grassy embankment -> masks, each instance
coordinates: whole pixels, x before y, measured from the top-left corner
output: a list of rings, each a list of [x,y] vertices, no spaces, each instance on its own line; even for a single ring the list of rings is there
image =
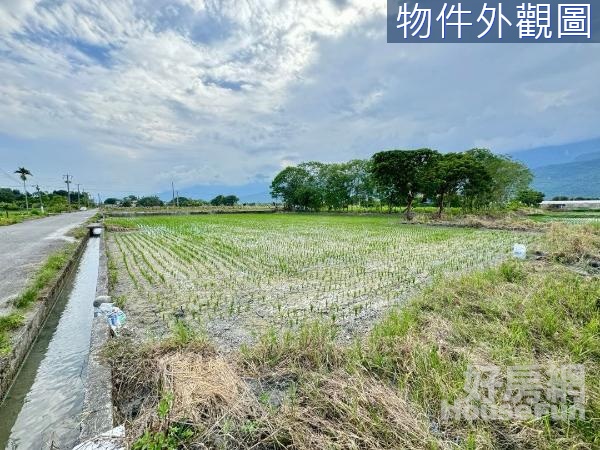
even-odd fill
[[[123,419],[129,419],[128,430],[134,448],[187,448],[194,443],[210,448],[525,448],[599,448],[600,439],[600,283],[596,267],[600,257],[600,228],[593,226],[575,228],[557,224],[550,229],[541,248],[546,254],[541,260],[509,261],[499,267],[466,275],[458,279],[441,279],[400,310],[392,311],[368,336],[349,345],[335,343],[336,329],[326,322],[305,324],[300,331],[281,335],[271,331],[263,336],[259,343],[234,355],[217,354],[206,337],[193,334],[183,321],[176,326],[171,340],[138,348],[125,338],[114,342],[109,350],[114,366],[116,402]],[[586,369],[586,419],[567,422],[552,422],[549,417],[520,421],[442,422],[441,402],[463,396],[464,372],[470,364],[494,364],[502,367],[517,364],[567,364],[583,364]]]

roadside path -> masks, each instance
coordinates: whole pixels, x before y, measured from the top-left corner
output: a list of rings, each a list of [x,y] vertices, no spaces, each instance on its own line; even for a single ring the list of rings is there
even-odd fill
[[[83,223],[95,214],[98,210],[88,210],[27,221],[13,225],[0,227],[0,311],[6,309],[7,303],[22,291],[39,266],[43,263],[50,254],[59,249],[70,239],[66,234],[75,227]]]

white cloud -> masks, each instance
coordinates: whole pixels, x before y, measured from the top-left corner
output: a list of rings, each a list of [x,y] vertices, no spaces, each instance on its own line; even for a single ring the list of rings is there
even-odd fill
[[[450,150],[485,144],[503,150],[594,136],[600,105],[594,79],[600,71],[599,45],[557,46],[389,45],[385,43],[385,3],[349,0],[344,3],[331,0],[290,1],[276,0],[119,0],[26,1],[4,0],[0,6],[0,97],[0,134],[14,139],[69,140],[92,160],[103,159],[103,180],[126,179],[145,188],[159,187],[175,175],[187,184],[209,182],[238,183],[279,169],[282,162],[309,159],[338,160],[367,155],[387,147],[430,146]],[[37,154],[36,161],[51,157]]]

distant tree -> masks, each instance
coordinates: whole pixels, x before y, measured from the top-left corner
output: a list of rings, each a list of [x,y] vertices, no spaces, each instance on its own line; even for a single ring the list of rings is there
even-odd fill
[[[138,200],[138,197],[134,195],[128,195],[123,198],[120,202],[120,206],[125,207],[131,207],[135,205]]]
[[[429,167],[426,174],[424,174],[424,184],[430,196],[436,198],[438,209],[438,217],[442,216],[445,204],[450,196],[460,195],[466,198],[476,195],[480,195],[488,188],[491,181],[491,177],[482,164],[470,155],[462,153],[446,153],[437,158],[434,164]]]
[[[282,200],[286,209],[310,209],[319,210],[322,204],[322,192],[314,172],[315,166],[313,165],[304,164],[297,167],[291,166],[287,167],[278,173],[271,184],[271,194],[274,198]]]
[[[529,206],[539,206],[544,198],[544,193],[530,189],[526,189],[519,192],[517,196],[517,200],[523,204]]]
[[[239,201],[238,197],[234,195],[228,195],[226,196],[222,195],[218,195],[209,202],[213,206],[232,206],[236,205]]]
[[[404,201],[406,205],[405,215],[408,220],[412,219],[412,207],[417,194],[424,192],[425,188],[426,175],[439,156],[436,151],[429,149],[419,149],[417,150],[395,150],[376,153],[372,158],[372,168],[373,178],[377,187],[387,201],[391,210],[392,205]]]
[[[104,200],[104,204],[107,205],[115,205],[119,203],[119,199],[115,198],[107,198]]]
[[[551,199],[554,201],[568,201],[569,199],[569,197],[567,196],[556,196]]]
[[[155,196],[146,196],[148,197],[143,197],[138,200],[137,205],[141,207],[157,207],[164,206],[164,203],[159,197]]]
[[[181,196],[176,198],[169,201],[165,203],[170,206],[177,206],[177,205],[182,207],[186,206],[190,206],[191,199],[186,198],[186,197]]]
[[[26,209],[29,209],[28,202],[28,198],[26,184],[27,178],[28,176],[32,176],[32,174],[29,170],[24,167],[20,167],[13,173],[18,174],[23,183],[25,199]]]
[[[239,198],[237,196],[233,195],[228,195],[223,198],[223,205],[228,206],[234,206],[239,202]]]
[[[222,195],[218,195],[211,200],[210,199],[210,204],[213,206],[220,206],[224,205],[225,198],[226,197]]]
[[[16,191],[9,188],[0,188],[0,202],[5,203],[13,203],[19,200],[19,196],[22,194],[18,191]]]

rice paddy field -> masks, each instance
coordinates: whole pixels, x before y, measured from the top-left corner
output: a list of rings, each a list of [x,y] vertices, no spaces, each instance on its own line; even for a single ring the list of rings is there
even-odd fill
[[[573,211],[546,211],[542,213],[529,216],[529,218],[537,222],[559,222],[576,225],[591,224],[600,224],[600,210],[589,210],[579,211],[575,210]]]
[[[148,337],[161,336],[170,329],[176,319],[183,318],[188,324],[202,326],[221,347],[235,348],[272,326],[277,329],[292,328],[315,319],[325,319],[341,326],[347,336],[366,331],[381,313],[402,302],[439,276],[484,268],[509,257],[514,243],[530,244],[538,239],[537,234],[497,230],[402,225],[396,216],[361,216],[277,214],[221,215],[120,218],[109,219],[108,247],[110,280],[114,297],[127,313],[132,328]]]

